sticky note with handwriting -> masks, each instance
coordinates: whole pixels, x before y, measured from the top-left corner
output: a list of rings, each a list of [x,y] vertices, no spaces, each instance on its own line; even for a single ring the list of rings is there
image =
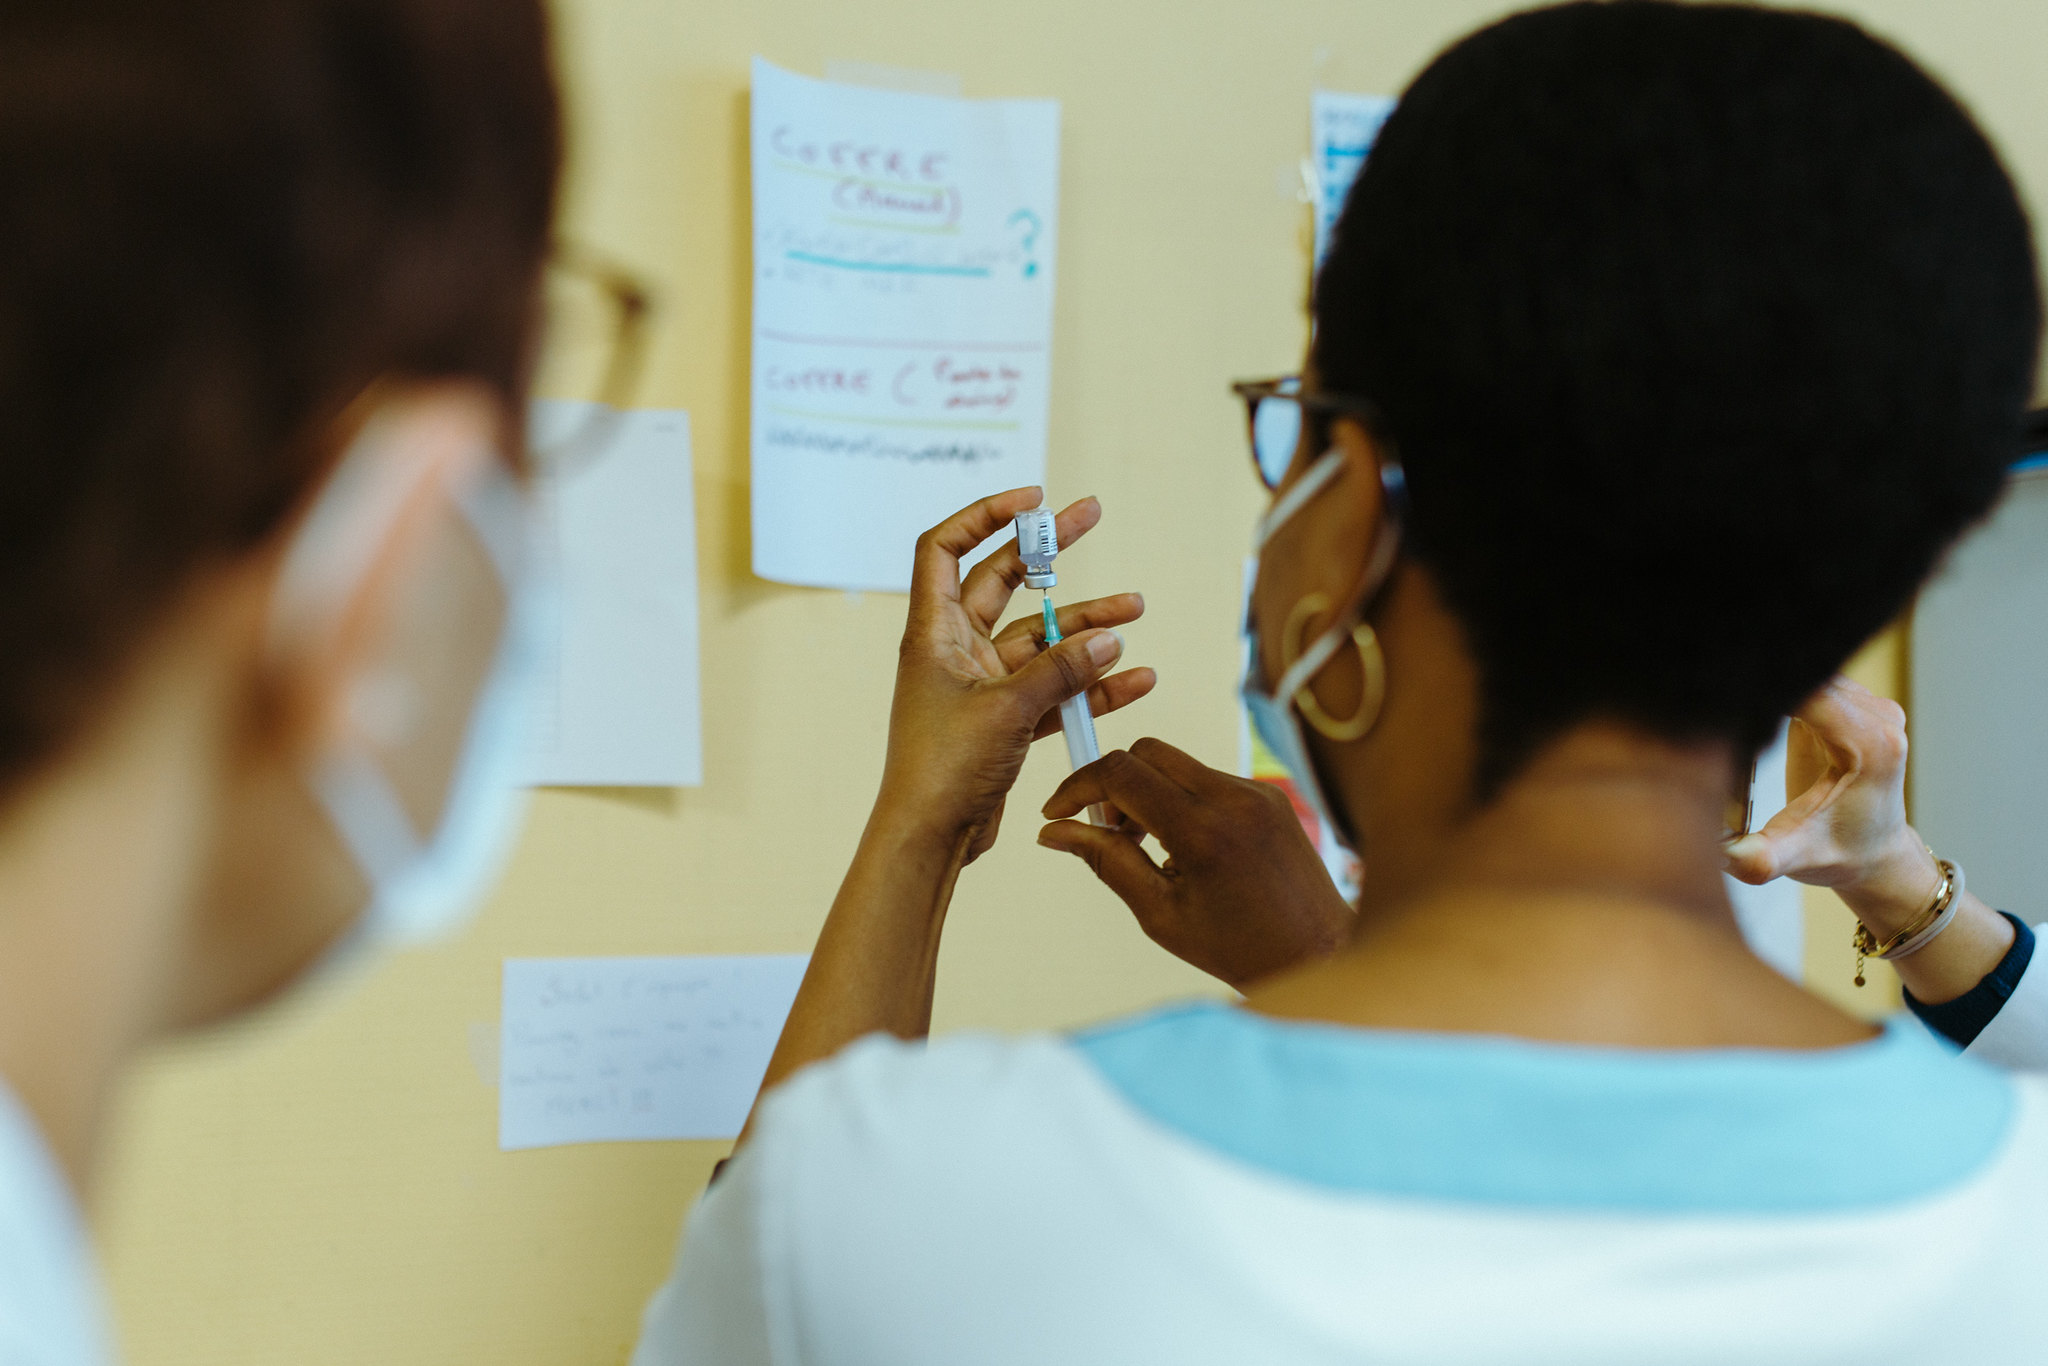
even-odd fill
[[[505,1150],[599,1141],[733,1138],[744,1123],[808,961],[806,954],[738,956],[614,957],[504,960],[502,985],[499,1145]]]
[[[1059,108],[1050,100],[971,100],[811,80],[755,59],[752,96],[753,231],[752,538],[754,573],[780,582],[852,589],[907,590],[917,535],[987,493],[1043,482],[1056,250]]]

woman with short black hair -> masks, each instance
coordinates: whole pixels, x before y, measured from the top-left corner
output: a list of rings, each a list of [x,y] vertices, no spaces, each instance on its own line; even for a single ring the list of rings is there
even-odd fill
[[[881,798],[786,1030],[748,1140],[698,1208],[637,1360],[866,1366],[977,1363],[2022,1361],[2040,1355],[2033,1301],[2048,1259],[2048,1090],[1953,1058],[1912,1028],[1872,1029],[1789,983],[1745,948],[1723,885],[1723,813],[1759,745],[1887,621],[1999,492],[2032,381],[2040,310],[2028,225],[2009,179],[1967,114],[1903,55],[1842,20],[1745,6],[1618,0],[1511,16],[1446,50],[1404,93],[1354,187],[1314,293],[1315,337],[1303,376],[1248,386],[1256,442],[1293,424],[1299,438],[1256,453],[1279,486],[1262,530],[1246,700],[1268,743],[1365,862],[1363,902],[1338,951],[1271,976],[1256,935],[1192,934],[1245,1001],[1177,1007],[1068,1036],[866,1042],[797,1073],[866,1031],[923,1032],[950,879],[988,838],[1036,716],[992,708],[951,642],[980,632],[1019,571],[1012,559],[958,580],[955,557],[1032,500],[1029,489],[967,509],[922,544]],[[1199,764],[1145,742],[1074,774],[1050,801],[1041,842],[1081,855],[1110,880],[1171,879],[1200,846]],[[1153,867],[1134,834],[1178,829],[1175,866]],[[1125,817],[1113,831],[1071,819],[1105,801]]]

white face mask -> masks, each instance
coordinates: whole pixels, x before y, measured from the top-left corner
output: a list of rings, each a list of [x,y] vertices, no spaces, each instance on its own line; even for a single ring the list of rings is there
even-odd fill
[[[1324,789],[1311,758],[1294,698],[1350,639],[1351,629],[1371,605],[1391,573],[1398,547],[1400,515],[1405,503],[1405,477],[1400,465],[1389,460],[1379,467],[1386,511],[1355,603],[1310,643],[1269,690],[1265,682],[1259,638],[1248,602],[1245,632],[1249,641],[1247,669],[1240,688],[1241,699],[1259,739],[1282,766],[1317,817],[1355,855],[1357,842]],[[1259,523],[1254,549],[1262,549],[1277,531],[1341,472],[1346,457],[1334,448],[1318,459],[1296,484],[1279,497]]]
[[[519,832],[525,804],[534,687],[543,670],[555,602],[537,552],[527,497],[493,458],[481,478],[457,499],[465,519],[486,551],[504,589],[506,609],[492,664],[469,717],[437,820],[425,831],[418,830],[389,775],[367,743],[354,733],[316,763],[307,782],[370,888],[369,902],[352,929],[330,950],[323,971],[384,948],[430,941],[451,934],[471,916],[500,874]],[[317,509],[301,539],[311,541],[323,535]],[[333,562],[317,544],[308,547],[308,560]]]

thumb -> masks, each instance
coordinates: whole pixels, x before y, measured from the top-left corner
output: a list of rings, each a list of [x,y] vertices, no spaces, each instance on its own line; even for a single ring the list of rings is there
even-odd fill
[[[1760,885],[1778,877],[1776,854],[1771,841],[1765,834],[1759,831],[1742,836],[1726,845],[1723,850],[1725,871],[1744,883]]]
[[[1090,688],[1123,653],[1123,639],[1114,630],[1096,629],[1076,634],[1044,650],[1003,682],[1003,688],[1019,699],[1034,720]]]
[[[1765,826],[1728,844],[1724,850],[1725,870],[1747,884],[1758,885],[1783,876],[1798,877],[1818,863],[1828,837],[1825,808],[1810,811],[1789,807],[1772,818]]]

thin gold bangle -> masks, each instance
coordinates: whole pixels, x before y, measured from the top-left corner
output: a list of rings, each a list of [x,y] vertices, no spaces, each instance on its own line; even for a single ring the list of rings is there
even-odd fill
[[[1903,929],[1881,941],[1859,920],[1851,943],[1857,953],[1855,986],[1865,986],[1864,964],[1867,956],[1887,960],[1900,955],[1902,947],[1920,948],[1923,943],[1913,942],[1931,929],[1952,909],[1963,884],[1963,875],[1959,867],[1951,861],[1934,856],[1941,879],[1928,907]]]

